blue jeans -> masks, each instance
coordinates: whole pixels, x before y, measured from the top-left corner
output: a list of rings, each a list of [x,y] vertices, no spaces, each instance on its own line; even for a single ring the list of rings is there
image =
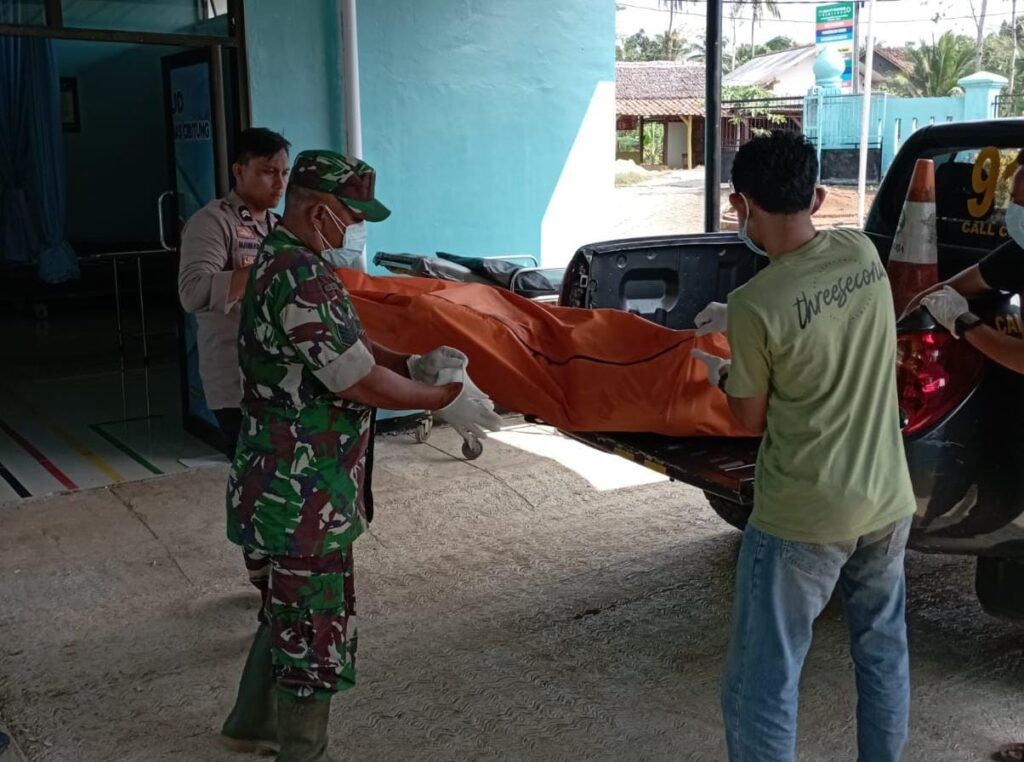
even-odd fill
[[[906,635],[904,553],[910,526],[909,517],[855,541],[824,545],[787,541],[748,526],[743,538],[737,569],[733,630],[721,696],[730,762],[791,762],[795,757],[799,676],[812,639],[812,624],[827,604],[837,584],[844,598],[858,693],[857,716],[859,760],[863,762],[898,762],[907,739],[910,692],[909,666]]]

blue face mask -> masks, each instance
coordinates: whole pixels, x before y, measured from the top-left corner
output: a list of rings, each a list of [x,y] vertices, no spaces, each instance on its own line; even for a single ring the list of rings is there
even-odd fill
[[[750,212],[750,202],[743,193],[738,194],[743,198],[747,208],[747,213],[742,222],[739,223],[737,232],[739,237],[748,248],[756,254],[761,256],[768,257],[768,253],[762,248],[753,242],[749,235],[747,230]]]
[[[1020,246],[1024,247],[1024,206],[1019,205],[1011,202],[1006,211],[1005,216],[1005,223],[1010,238]]]

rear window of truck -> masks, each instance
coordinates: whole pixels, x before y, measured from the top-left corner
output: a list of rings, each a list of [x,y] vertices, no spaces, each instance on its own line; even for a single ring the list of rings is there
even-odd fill
[[[988,250],[994,249],[1007,240],[1008,236],[1004,221],[1009,198],[1012,177],[1019,165],[1018,158],[1021,152],[1017,149],[1002,149],[989,146],[960,148],[945,151],[921,158],[931,158],[935,164],[937,231],[939,244],[962,246]]]

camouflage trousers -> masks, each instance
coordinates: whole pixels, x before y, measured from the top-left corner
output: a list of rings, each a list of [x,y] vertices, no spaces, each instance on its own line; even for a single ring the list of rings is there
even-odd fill
[[[261,605],[257,615],[258,621],[269,624],[269,585],[271,565],[269,556],[250,548],[243,548],[243,558],[248,574],[250,582],[260,593]]]
[[[269,582],[264,615],[271,627],[271,652],[278,689],[303,698],[328,699],[336,692],[350,688],[355,685],[355,662],[357,642],[352,551],[351,546],[327,556],[298,558],[275,556],[266,556],[269,568]]]

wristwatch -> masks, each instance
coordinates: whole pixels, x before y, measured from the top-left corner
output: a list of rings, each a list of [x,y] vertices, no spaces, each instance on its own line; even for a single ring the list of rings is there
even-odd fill
[[[969,331],[979,326],[984,324],[984,321],[978,316],[971,312],[967,312],[957,318],[955,325],[958,335],[962,337]]]

